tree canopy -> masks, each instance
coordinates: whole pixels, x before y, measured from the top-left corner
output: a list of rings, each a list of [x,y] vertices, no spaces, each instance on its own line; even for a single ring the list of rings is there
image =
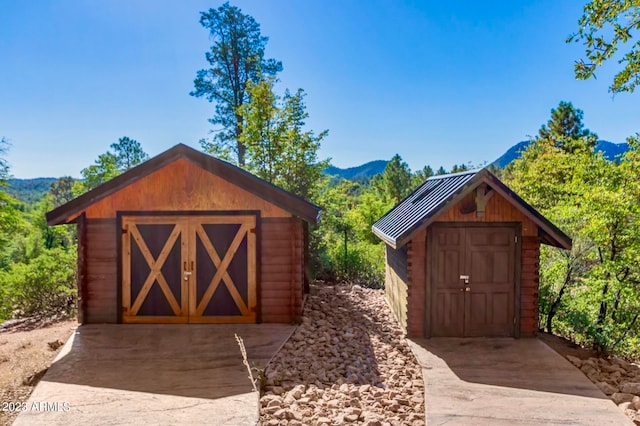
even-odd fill
[[[240,137],[243,130],[243,117],[239,110],[250,98],[247,88],[248,81],[258,82],[266,76],[275,75],[282,70],[281,62],[271,59],[265,59],[264,51],[268,38],[261,35],[260,26],[253,17],[242,13],[241,9],[226,2],[219,8],[201,12],[200,24],[209,30],[213,44],[206,54],[206,59],[211,68],[199,70],[194,81],[194,90],[189,94],[196,97],[204,97],[210,102],[215,103],[215,115],[209,121],[220,128],[214,130],[215,134],[213,141],[200,140],[205,151],[230,159],[234,158],[241,167],[245,162],[245,147]]]
[[[82,180],[75,183],[73,191],[76,196],[88,191],[145,161],[149,158],[148,154],[143,150],[141,144],[134,139],[125,136],[120,138],[118,142],[110,145],[110,148],[114,151],[108,151],[103,154],[99,155],[95,163],[82,170],[81,169]]]
[[[640,82],[640,41],[632,42],[634,32],[640,29],[640,0],[592,0],[584,6],[583,13],[578,22],[579,27],[577,32],[568,37],[567,42],[579,42],[585,46],[585,57],[575,62],[575,76],[579,79],[595,78],[596,69],[608,61],[615,58],[622,67],[615,75],[609,89],[611,93],[633,92]],[[629,42],[629,50],[621,55],[617,55],[619,48]]]
[[[302,197],[311,198],[315,194],[316,187],[322,176],[322,172],[328,165],[328,161],[320,161],[317,155],[321,142],[329,132],[325,130],[316,135],[312,131],[304,130],[305,120],[308,116],[304,100],[305,92],[301,89],[292,94],[287,90],[282,98],[273,93],[273,77],[253,83],[248,82],[247,91],[250,96],[250,101],[237,110],[243,119],[243,130],[239,140],[245,147],[246,162],[245,167],[258,176]]]
[[[546,125],[542,125],[538,134],[538,139],[546,142],[558,148],[568,152],[573,152],[578,149],[582,148],[592,150],[595,146],[597,142],[597,135],[589,130],[584,128],[583,119],[583,111],[574,107],[571,102],[561,101],[556,109],[551,109],[551,116]]]

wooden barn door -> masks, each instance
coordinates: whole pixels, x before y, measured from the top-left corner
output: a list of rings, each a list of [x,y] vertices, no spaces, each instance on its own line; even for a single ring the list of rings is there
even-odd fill
[[[122,216],[122,322],[179,323],[256,322],[256,215],[193,215],[189,216],[169,215],[145,216]]]
[[[504,226],[472,227],[434,226],[431,231],[432,269],[430,319],[431,336],[464,337],[490,337],[513,336],[515,328],[515,241],[516,233],[513,227]]]
[[[150,322],[171,323],[188,322],[187,282],[183,280],[183,263],[187,257],[188,223],[184,218],[173,216],[131,216],[122,218],[122,322]]]
[[[198,216],[191,219],[192,236],[190,250],[191,257],[190,266],[193,278],[189,296],[189,308],[190,322],[204,323],[209,322],[255,322],[256,316],[256,216]]]

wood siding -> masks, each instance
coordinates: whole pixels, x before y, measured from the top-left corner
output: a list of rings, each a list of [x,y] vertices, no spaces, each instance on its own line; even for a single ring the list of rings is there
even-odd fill
[[[427,250],[426,241],[427,231],[423,230],[418,232],[409,244],[408,259],[408,275],[410,284],[408,290],[408,318],[407,331],[410,336],[424,336],[426,292],[426,262]]]
[[[487,222],[518,222],[522,224],[521,230],[523,236],[538,236],[538,229],[536,224],[524,215],[507,200],[497,193],[492,196],[487,203],[484,217],[477,217],[475,211],[468,213],[463,213],[465,206],[472,205],[474,201],[475,193],[471,193],[457,204],[452,206],[436,218],[435,222],[474,222],[478,223]]]
[[[386,261],[385,276],[385,292],[392,311],[401,328],[406,332],[407,328],[407,289],[408,285],[407,264],[407,248],[394,249],[385,244],[385,257]]]
[[[83,305],[85,310],[83,319],[87,323],[118,323],[118,291],[117,272],[118,268],[117,261],[117,232],[115,219],[87,219],[85,220],[86,238],[85,242],[86,276],[86,284]]]
[[[297,218],[264,218],[261,223],[260,260],[260,277],[259,292],[261,316],[262,322],[275,323],[287,323],[296,322],[300,319],[302,311],[304,279],[305,270],[304,265],[304,232],[302,220]]]
[[[149,211],[204,210],[208,211],[217,210],[260,210],[262,217],[291,217],[291,214],[252,193],[248,192],[184,159],[179,159],[89,206],[85,211],[87,218],[116,218],[116,211]]]
[[[538,329],[538,314],[539,304],[538,300],[539,292],[539,266],[540,244],[537,238],[533,237],[523,237],[521,248],[522,252],[521,259],[521,302],[520,327],[521,337],[533,336]]]
[[[539,242],[537,225],[524,215],[509,202],[497,193],[487,202],[485,217],[477,218],[475,212],[463,213],[464,207],[473,201],[473,194],[452,206],[440,215],[434,222],[491,223],[521,223],[522,238],[520,262],[520,336],[533,336],[538,327]],[[393,283],[394,274],[390,265],[389,248],[387,248],[386,285],[392,284],[393,289],[387,289],[387,296],[400,324],[411,337],[424,337],[428,313],[426,309],[427,299],[426,289],[427,265],[427,228],[418,232],[407,245],[407,281],[406,294]],[[406,313],[401,309],[406,305]],[[400,278],[395,281],[401,283]]]
[[[258,313],[262,322],[273,323],[289,323],[298,321],[302,313],[304,272],[304,236],[302,220],[295,218],[282,218],[280,219],[263,219],[260,230],[259,257],[261,261],[259,267],[259,300]],[[117,239],[116,221],[109,219],[86,219],[86,295],[81,302],[84,307],[84,323],[118,323],[118,306],[117,257]]]

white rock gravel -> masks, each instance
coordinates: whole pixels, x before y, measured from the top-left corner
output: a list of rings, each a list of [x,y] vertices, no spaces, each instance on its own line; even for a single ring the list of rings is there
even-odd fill
[[[640,368],[637,364],[631,363],[619,358],[597,358],[593,357],[584,360],[570,355],[565,357],[578,368],[610,398],[616,403],[635,424],[640,425]]]
[[[356,424],[372,426],[393,425],[425,425],[424,396],[424,385],[421,371],[388,306],[383,291],[347,286],[334,286],[315,284],[311,288],[300,325],[266,370],[263,394],[260,400],[261,425],[319,425]]]

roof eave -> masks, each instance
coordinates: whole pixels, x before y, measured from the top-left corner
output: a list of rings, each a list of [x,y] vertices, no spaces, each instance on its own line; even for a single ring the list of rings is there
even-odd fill
[[[228,163],[195,150],[181,143],[138,166],[125,172],[46,214],[47,224],[51,226],[72,223],[79,214],[85,209],[96,202],[114,193],[128,185],[181,158],[191,162],[215,175],[228,180],[221,171],[227,171],[236,177],[229,181],[247,191],[250,184],[249,179],[253,180],[269,192],[269,197],[264,192],[256,195],[311,224],[317,224],[321,208],[305,200]],[[138,167],[143,167],[143,173]]]
[[[524,215],[530,219],[550,237],[553,241],[547,241],[541,240],[546,244],[571,251],[572,243],[572,239],[554,225],[534,208],[525,201],[492,174],[488,173],[482,176],[482,180],[489,185],[504,198]]]
[[[397,240],[395,240],[387,235],[377,228],[375,226],[372,226],[372,232],[386,244],[390,246],[395,249],[398,247],[401,247],[401,245],[398,245]]]

